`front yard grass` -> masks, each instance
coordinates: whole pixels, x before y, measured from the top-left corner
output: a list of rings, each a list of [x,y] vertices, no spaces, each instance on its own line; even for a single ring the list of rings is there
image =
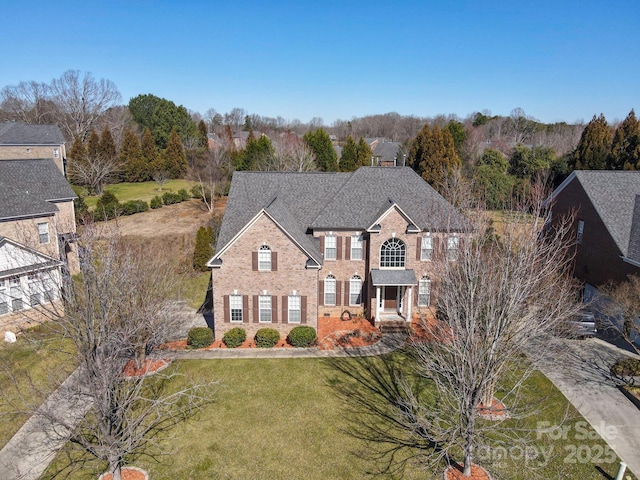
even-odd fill
[[[348,434],[343,405],[330,385],[331,379],[339,375],[324,359],[238,359],[234,360],[186,360],[174,362],[171,367],[194,379],[219,379],[221,383],[215,401],[195,418],[175,429],[174,435],[164,443],[172,453],[161,458],[161,463],[139,459],[134,464],[147,470],[153,480],[187,479],[192,480],[228,479],[285,480],[302,478],[311,480],[372,478],[367,474],[372,468],[370,461],[355,454],[365,448],[364,443]],[[558,439],[551,433],[540,435],[531,447],[551,449],[553,453],[548,464],[544,465],[516,450],[492,461],[479,461],[498,479],[546,479],[557,478],[581,480],[614,478],[619,460],[545,377],[537,372],[527,383],[527,401],[534,405],[544,402],[552,406],[542,416],[526,419],[519,427],[535,426],[541,420],[552,426],[564,427],[567,437]],[[415,463],[410,465],[403,479],[442,479],[441,471],[424,471]],[[69,479],[95,479],[101,468],[91,471],[76,472]],[[562,420],[567,408],[572,418],[563,424]],[[43,478],[51,480],[54,470],[50,469]]]
[[[182,179],[173,179],[168,181],[162,186],[162,190],[158,190],[158,185],[155,181],[143,182],[110,184],[105,186],[104,191],[109,191],[114,194],[121,203],[131,200],[142,200],[148,203],[153,197],[157,195],[161,197],[163,193],[170,191],[175,193],[181,189],[185,189],[189,192],[194,183],[190,181]],[[90,210],[94,210],[96,206],[99,196],[85,196],[85,201]],[[81,191],[86,195],[86,190],[81,189]]]
[[[26,335],[19,335],[16,342],[12,344],[4,342],[0,343],[0,419],[0,448],[2,448],[28,418],[29,405],[40,405],[48,393],[54,388],[56,383],[63,380],[74,370],[75,366],[70,356],[60,351],[70,349],[70,344],[47,332],[46,326],[39,326],[28,330]]]

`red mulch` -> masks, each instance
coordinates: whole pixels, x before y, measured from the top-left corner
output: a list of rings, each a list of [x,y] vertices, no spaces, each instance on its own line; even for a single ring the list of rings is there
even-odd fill
[[[149,359],[145,360],[145,363],[139,368],[137,367],[135,359],[130,359],[126,364],[123,370],[124,377],[137,377],[153,373],[167,366],[171,363],[171,359],[154,359],[156,360]]]
[[[489,475],[482,467],[472,464],[471,469],[471,476],[464,476],[462,471],[454,466],[450,466],[445,472],[445,478],[448,480],[490,480],[491,477]]]
[[[128,469],[126,466],[121,469],[122,476],[122,480],[145,480],[145,474],[137,470]],[[105,473],[101,480],[112,480],[113,477],[111,473]]]

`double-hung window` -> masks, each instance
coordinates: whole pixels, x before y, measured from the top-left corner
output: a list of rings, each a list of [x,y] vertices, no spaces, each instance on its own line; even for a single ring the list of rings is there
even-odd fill
[[[432,260],[433,250],[433,237],[429,236],[423,236],[421,242],[421,250],[420,259],[423,261],[428,261]]]
[[[28,275],[28,282],[30,305],[32,308],[42,303],[42,283],[40,277],[38,273],[32,273]]]
[[[337,256],[337,237],[334,235],[326,235],[324,241],[324,256],[325,260],[336,260]]]
[[[48,223],[38,223],[37,225],[39,238],[39,242],[40,244],[44,244],[49,243],[49,227]]]
[[[11,307],[13,312],[18,311],[24,309],[23,297],[23,293],[21,285],[21,281],[20,277],[14,277],[9,280],[10,285],[10,289]]]
[[[259,295],[259,322],[264,323],[268,323],[272,322],[272,297],[269,295]]]
[[[232,323],[243,323],[243,302],[242,295],[234,294],[229,296],[230,319]]]
[[[8,281],[5,279],[0,279],[0,316],[9,312],[9,296]]]
[[[431,281],[428,276],[424,276],[419,280],[418,297],[418,306],[430,306],[430,301]]]
[[[456,235],[452,235],[447,238],[447,260],[452,261],[456,260],[458,258],[459,248],[459,237]]]
[[[351,260],[362,260],[363,256],[363,239],[362,235],[355,235],[351,237],[351,249],[350,256]]]
[[[577,235],[576,240],[578,244],[582,244],[584,231],[584,221],[580,220],[579,219],[577,226]]]
[[[301,297],[298,295],[289,295],[288,298],[288,323],[301,323]]]
[[[336,278],[332,275],[330,275],[325,278],[324,283],[324,305],[336,305]]]
[[[258,270],[263,271],[272,271],[272,253],[270,247],[264,245],[259,248],[258,254]]]
[[[354,306],[360,305],[362,303],[361,300],[362,280],[360,276],[355,275],[350,279],[349,286],[350,284],[349,295],[349,305]]]

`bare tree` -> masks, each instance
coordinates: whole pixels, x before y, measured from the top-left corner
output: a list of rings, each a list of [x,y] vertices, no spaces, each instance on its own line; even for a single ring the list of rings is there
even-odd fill
[[[271,171],[295,171],[299,172],[316,170],[315,155],[311,148],[295,134],[283,134],[280,139],[273,144],[274,148],[273,153],[264,158],[260,165],[258,165],[258,170]]]
[[[77,70],[69,70],[59,78],[53,80],[51,86],[53,99],[60,110],[62,117],[58,119],[60,126],[69,138],[77,136],[84,139],[85,135],[94,127],[97,119],[110,108],[118,105],[121,101],[121,96],[116,86],[112,81],[105,79],[96,80],[90,72],[81,73]]]
[[[220,184],[227,179],[227,172],[229,168],[230,156],[227,150],[221,148],[209,151],[204,160],[194,165],[190,166],[188,173],[188,178],[197,183],[195,187],[198,191],[199,195],[209,212],[212,213],[215,205],[215,199],[220,195]]]
[[[570,248],[563,239],[569,224],[544,234],[539,200],[505,216],[497,233],[491,231],[488,214],[481,210],[466,210],[468,224],[463,230],[474,233],[435,259],[432,292],[436,298],[432,308],[421,311],[422,325],[410,341],[405,358],[399,364],[370,369],[362,382],[361,374],[353,375],[367,390],[377,389],[380,403],[375,405],[387,420],[384,428],[380,422],[362,423],[358,428],[358,436],[382,442],[383,448],[380,458],[398,458],[402,449],[416,450],[429,462],[458,462],[463,464],[463,476],[470,476],[472,465],[479,449],[496,441],[497,425],[478,422],[480,416],[487,413],[503,413],[506,406],[510,414],[527,415],[527,403],[522,388],[549,344],[548,335],[578,310],[576,284],[570,274]],[[520,433],[505,428],[499,433],[518,442],[526,441]],[[500,403],[493,398],[496,391],[501,391]]]
[[[49,85],[33,81],[21,82],[17,85],[4,87],[0,93],[0,97],[2,109],[11,113],[11,119],[21,121],[28,124],[40,124],[55,123],[55,118],[57,110],[56,106],[51,100],[51,89]]]
[[[70,414],[67,409],[55,407],[37,410],[39,415],[56,428],[50,431],[48,441],[65,442],[70,454],[62,470],[75,468],[77,463],[96,461],[106,464],[114,479],[120,480],[122,466],[142,456],[153,457],[166,452],[158,440],[172,427],[190,417],[199,408],[209,401],[216,382],[193,383],[171,368],[147,377],[143,358],[161,343],[172,339],[181,326],[170,299],[175,289],[175,269],[165,261],[162,254],[129,245],[113,230],[97,231],[95,226],[87,226],[79,240],[80,278],[73,280],[68,278],[61,292],[64,307],[57,303],[46,309],[49,330],[57,336],[69,340],[74,347],[64,350],[80,367],[63,387],[65,403],[89,412],[85,415]],[[135,354],[143,368],[138,376],[128,376],[122,372]]]

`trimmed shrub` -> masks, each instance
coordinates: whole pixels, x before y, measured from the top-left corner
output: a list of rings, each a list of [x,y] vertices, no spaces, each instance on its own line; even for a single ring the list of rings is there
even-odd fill
[[[246,333],[245,329],[239,327],[235,327],[225,333],[222,340],[225,345],[229,348],[235,348],[241,345],[246,339]]]
[[[180,194],[171,192],[165,192],[162,196],[162,201],[164,205],[169,205],[179,203],[183,200]]]
[[[188,193],[186,189],[179,189],[177,195],[179,195],[181,199],[180,201],[185,201],[190,200],[191,196],[189,192]]]
[[[161,198],[158,196],[154,196],[150,202],[150,208],[153,209],[157,209],[162,207],[163,206],[163,202]]]
[[[610,369],[612,374],[619,376],[640,376],[640,360],[634,358],[628,357],[630,358],[619,359]]]
[[[207,327],[196,327],[189,330],[188,335],[187,344],[194,348],[201,348],[209,346],[213,343],[214,337],[213,331]]]
[[[316,338],[316,332],[314,328],[309,326],[295,326],[289,333],[287,338],[287,342],[291,345],[295,347],[307,347],[313,343]]]
[[[122,215],[131,215],[137,213],[145,212],[149,210],[149,206],[146,201],[140,200],[132,200],[128,201],[121,205],[122,209]]]
[[[260,348],[273,348],[280,339],[280,333],[276,330],[272,328],[261,328],[256,332],[255,337],[256,346]]]

